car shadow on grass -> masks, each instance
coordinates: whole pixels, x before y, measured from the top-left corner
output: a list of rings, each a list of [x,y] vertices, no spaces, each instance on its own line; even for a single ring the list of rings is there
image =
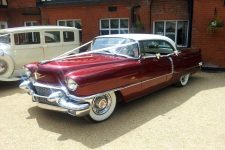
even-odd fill
[[[36,119],[38,124],[42,129],[59,134],[58,141],[73,140],[82,144],[89,148],[97,148],[102,146],[113,141],[131,131],[139,127],[157,117],[162,116],[166,117],[166,113],[167,113],[178,107],[189,100],[193,96],[204,90],[216,88],[225,86],[225,83],[215,80],[210,81],[213,75],[207,76],[207,78],[200,73],[192,77],[188,85],[183,88],[179,88],[172,86],[163,89],[159,91],[126,104],[120,104],[117,108],[112,116],[107,120],[103,122],[99,123],[92,123],[80,118],[73,117],[65,114],[44,110],[37,107],[33,107],[28,110],[30,116],[26,119]],[[215,84],[211,84],[212,81]]]
[[[23,90],[19,88],[20,81],[6,82],[4,82],[0,81],[0,98],[7,96],[9,96],[16,93],[25,93],[25,91],[23,91]]]

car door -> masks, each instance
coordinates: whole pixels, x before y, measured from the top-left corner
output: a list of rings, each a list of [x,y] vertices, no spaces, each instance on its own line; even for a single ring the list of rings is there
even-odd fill
[[[186,70],[187,72],[187,70],[192,68],[198,66],[200,61],[201,61],[201,55],[199,49],[186,49],[188,48],[181,50],[177,51],[177,53],[172,55],[171,56],[172,59],[174,64],[174,71],[175,75],[179,75]]]
[[[150,91],[163,84],[165,84],[172,75],[172,62],[170,56],[169,58],[170,53],[173,53],[173,50],[170,46],[168,49],[168,45],[165,41],[155,40],[149,40],[145,41],[140,41],[140,47],[142,55],[141,61],[142,67],[142,89],[145,93],[145,91]]]
[[[40,61],[44,59],[43,49],[42,44],[40,38],[40,32],[32,31],[30,32],[26,32],[14,33],[12,39],[14,44],[13,48],[14,50],[13,57],[15,62],[16,68],[21,68],[26,64],[33,62],[35,62]]]
[[[44,42],[43,46],[44,50],[44,58],[47,59],[51,59],[62,54],[63,53],[62,48],[62,33],[58,30],[52,30],[50,31],[44,31],[43,33],[44,37],[42,38],[44,38]]]

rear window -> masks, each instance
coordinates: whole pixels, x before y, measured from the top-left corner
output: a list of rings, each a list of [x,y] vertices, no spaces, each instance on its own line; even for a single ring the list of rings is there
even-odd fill
[[[75,41],[75,39],[74,32],[70,31],[63,31],[63,41],[66,42],[71,42]]]
[[[36,44],[40,44],[40,33],[38,32],[29,32],[25,33],[18,33],[14,34],[14,37],[15,45],[21,45]]]
[[[60,41],[60,31],[45,31],[44,33],[45,39],[45,43],[59,43]]]

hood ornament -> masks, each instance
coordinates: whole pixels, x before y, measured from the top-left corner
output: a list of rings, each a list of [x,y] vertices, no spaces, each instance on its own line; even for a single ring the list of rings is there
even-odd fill
[[[35,79],[37,80],[45,77],[46,76],[39,73],[36,71],[35,70],[34,75]]]

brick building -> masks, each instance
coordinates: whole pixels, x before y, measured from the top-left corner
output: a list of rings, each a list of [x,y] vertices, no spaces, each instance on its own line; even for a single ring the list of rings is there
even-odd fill
[[[205,65],[225,68],[225,28],[223,24],[225,20],[225,0],[209,0],[206,2],[203,0],[119,0],[39,0],[29,0],[25,1],[17,0],[0,0],[0,28],[39,24],[48,25],[54,25],[73,26],[80,29],[82,42],[88,41],[98,35],[109,34],[138,32],[159,34],[167,36],[174,40],[180,48],[189,47],[197,47],[202,49],[202,55]]]

